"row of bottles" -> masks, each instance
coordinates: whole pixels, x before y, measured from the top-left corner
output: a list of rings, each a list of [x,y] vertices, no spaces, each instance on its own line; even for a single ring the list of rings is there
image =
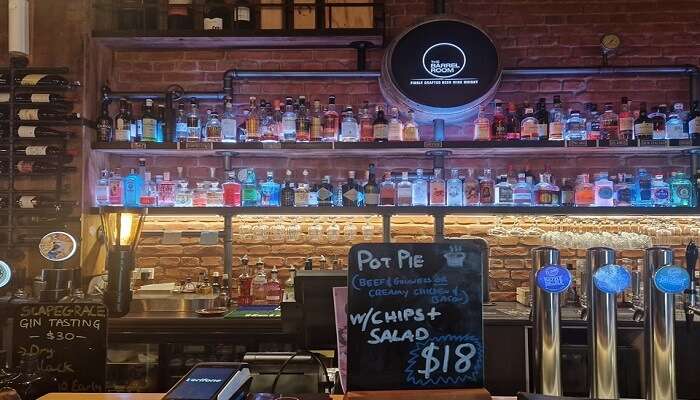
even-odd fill
[[[189,180],[182,176],[182,168],[178,168],[179,179],[173,181],[168,171],[154,178],[146,168],[144,159],[140,159],[138,169],[134,169],[123,179],[118,173],[104,170],[96,186],[95,196],[96,206],[121,205],[132,207],[313,207],[432,206],[624,206],[690,207],[696,205],[696,186],[692,179],[680,170],[666,177],[662,174],[651,174],[644,169],[639,169],[636,174],[599,172],[591,176],[586,172],[573,178],[564,176],[558,184],[552,174],[546,171],[535,175],[527,169],[516,174],[512,168],[496,176],[491,169],[485,169],[478,177],[473,169],[468,169],[463,176],[458,169],[450,169],[449,178],[444,179],[442,169],[434,168],[432,176],[425,176],[423,169],[417,169],[410,180],[408,171],[402,171],[400,180],[387,170],[382,181],[378,181],[374,164],[370,164],[365,180],[359,182],[354,171],[349,171],[347,179],[334,185],[330,176],[324,176],[321,182],[310,182],[308,170],[303,170],[301,181],[294,182],[292,170],[287,170],[284,183],[277,182],[271,170],[266,172],[266,179],[259,181],[253,168],[227,172],[227,180],[220,184],[212,167],[210,180],[197,182],[195,189],[189,189]]]

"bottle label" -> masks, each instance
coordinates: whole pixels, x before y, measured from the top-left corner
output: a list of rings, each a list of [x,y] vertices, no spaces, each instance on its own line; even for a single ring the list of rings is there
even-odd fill
[[[50,103],[50,94],[32,94],[31,97],[31,102],[34,103]]]
[[[419,141],[420,139],[418,128],[414,126],[408,126],[404,128],[403,137],[404,135],[404,141]],[[486,137],[488,138],[489,129],[487,126],[486,132],[487,130],[487,135]]]
[[[253,188],[245,188],[243,191],[242,195],[243,201],[248,202],[256,202],[257,200],[257,191]]]
[[[131,133],[129,129],[116,129],[114,133],[115,133],[114,140],[117,141],[130,141],[131,135]]]
[[[142,132],[142,141],[156,141],[156,120],[149,118],[144,118],[142,124],[143,125]]]
[[[29,208],[35,208],[34,201],[36,197],[37,196],[21,196],[18,201],[20,208],[26,209]]]
[[[552,192],[548,190],[538,190],[536,193],[537,204],[552,204],[553,202],[552,196]]]
[[[311,141],[316,141],[320,140],[322,131],[322,122],[321,118],[317,117],[312,117],[311,122],[310,131],[310,135]]]
[[[490,204],[494,202],[493,195],[493,187],[490,185],[485,184],[480,186],[480,199],[481,203]]]
[[[223,19],[221,18],[204,18],[204,30],[222,30],[223,28]]]
[[[629,132],[633,130],[634,122],[634,121],[632,117],[621,117],[619,120],[619,128],[621,132]]]
[[[479,202],[479,191],[478,186],[474,184],[472,185],[467,184],[466,186],[465,184],[465,199],[467,204],[478,204]]]
[[[43,156],[47,155],[47,150],[48,146],[27,146],[25,149],[25,154],[28,156]]]
[[[226,118],[221,121],[223,138],[227,139],[231,139],[231,140],[236,138],[236,134],[237,124],[235,119]],[[186,126],[184,123],[185,127],[186,132]]]
[[[250,8],[248,7],[237,7],[236,12],[237,17],[237,21],[241,21],[250,22],[251,20],[251,15]]]
[[[16,164],[16,168],[19,173],[29,173],[33,172],[33,168],[34,162],[30,161],[20,161]]]
[[[22,78],[21,83],[22,86],[36,86],[38,82],[42,79],[48,75],[45,74],[29,74]]]
[[[411,187],[399,187],[397,191],[397,195],[399,199],[410,199],[412,195],[412,191]]]
[[[598,197],[603,200],[608,200],[612,199],[613,195],[613,189],[607,186],[603,186],[598,188]]]
[[[618,190],[617,195],[617,202],[619,203],[626,204],[630,204],[632,201],[632,191],[628,188],[622,188]]]
[[[634,127],[634,132],[636,137],[649,138],[653,133],[653,126],[652,124],[648,122],[644,122],[644,123],[635,124]]]
[[[343,197],[351,202],[355,202],[357,199],[357,191],[353,188],[343,193]]]
[[[549,138],[552,140],[562,140],[563,138],[563,132],[564,124],[561,122],[556,121],[554,122],[550,122],[549,127]]]
[[[498,190],[499,199],[499,203],[509,203],[513,202],[513,191],[508,188],[499,188]]]
[[[5,103],[9,102],[10,97],[9,93],[0,93],[0,103]]]
[[[547,137],[547,124],[537,124],[537,133],[539,138],[543,138]]]
[[[474,140],[489,140],[490,138],[490,125],[487,121],[486,123],[476,123],[474,127]]]
[[[683,123],[676,123],[674,124],[667,124],[666,129],[666,135],[668,139],[685,139],[689,136],[683,131]]]
[[[574,204],[574,192],[569,190],[562,190],[561,195],[561,199],[562,205],[570,205]]]
[[[36,136],[35,132],[37,127],[29,126],[20,126],[18,129],[18,137],[23,138],[35,138]]]
[[[658,188],[660,189],[656,189],[653,193],[653,198],[657,200],[661,200],[663,201],[668,199],[670,194],[668,190],[669,189],[662,188]]]
[[[374,125],[373,130],[374,138],[376,139],[380,139],[387,140],[388,138],[388,126],[384,124],[376,124],[378,125]]]
[[[364,194],[365,200],[365,205],[369,206],[374,205],[378,205],[379,203],[379,194],[377,193],[366,193]]]
[[[330,202],[332,197],[332,192],[327,189],[328,188],[322,187],[321,187],[318,192],[318,198],[319,202]]]
[[[39,118],[39,110],[37,109],[21,109],[18,114],[21,121],[22,120],[38,120]]]
[[[692,134],[700,134],[700,117],[697,117],[689,121],[689,133]]]
[[[686,186],[682,186],[677,189],[677,194],[680,199],[685,200],[686,200],[690,199],[691,193],[690,188]]]
[[[538,132],[538,125],[533,123],[529,124],[526,124],[522,125],[521,130],[521,138],[524,139],[530,139],[537,138]]]

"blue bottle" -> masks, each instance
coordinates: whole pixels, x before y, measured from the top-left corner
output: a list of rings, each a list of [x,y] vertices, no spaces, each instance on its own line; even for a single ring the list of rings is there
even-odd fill
[[[674,172],[670,181],[671,201],[671,206],[676,207],[693,207],[696,205],[695,192],[692,181],[690,179],[684,172]]]
[[[281,188],[280,184],[274,181],[273,171],[267,171],[267,181],[261,184],[260,187],[261,197],[260,206],[267,207],[280,207],[280,194]]]
[[[653,206],[651,184],[652,186],[652,178],[648,172],[644,169],[639,169],[636,177],[635,184],[635,198],[634,205],[642,207],[649,207]]]
[[[127,176],[123,178],[124,202],[124,207],[140,207],[140,199],[143,188],[144,182],[143,178],[132,168]]]

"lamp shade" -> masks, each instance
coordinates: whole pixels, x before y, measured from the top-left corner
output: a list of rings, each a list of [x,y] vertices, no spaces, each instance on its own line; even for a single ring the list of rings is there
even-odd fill
[[[101,217],[105,235],[105,241],[108,251],[132,251],[137,243],[139,238],[145,217],[146,209],[132,209],[124,208],[117,211],[107,211],[101,210]]]

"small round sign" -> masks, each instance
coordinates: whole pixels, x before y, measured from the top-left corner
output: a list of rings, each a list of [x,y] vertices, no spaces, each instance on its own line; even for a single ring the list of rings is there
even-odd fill
[[[10,266],[5,262],[0,260],[0,288],[4,287],[10,282],[12,275],[12,270]]]
[[[77,249],[77,242],[73,236],[65,232],[50,232],[44,236],[39,243],[39,250],[41,255],[49,261],[60,262],[67,260],[74,255]]]
[[[687,271],[687,270],[679,266],[669,265],[671,266],[665,266],[657,270],[654,274],[653,278],[655,286],[660,291],[669,294],[679,294],[684,292],[690,285],[690,276]]]
[[[537,271],[535,278],[537,286],[549,293],[561,293],[566,291],[571,286],[572,280],[571,273],[564,267],[560,265],[549,264],[544,266]]]
[[[631,285],[631,275],[627,268],[619,265],[612,264],[608,264],[598,268],[593,274],[592,280],[597,289],[605,293],[613,294],[617,294],[621,293]]]

